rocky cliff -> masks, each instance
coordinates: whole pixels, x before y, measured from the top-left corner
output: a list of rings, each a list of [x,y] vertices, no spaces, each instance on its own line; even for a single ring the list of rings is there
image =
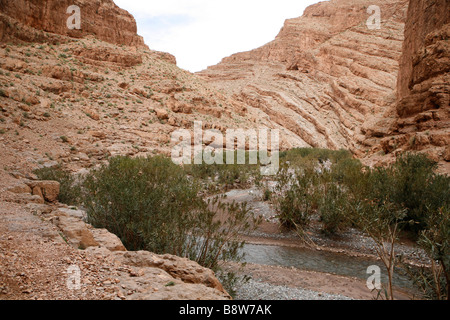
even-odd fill
[[[118,237],[104,229],[95,229],[84,221],[86,213],[55,202],[59,189],[59,182],[33,180],[22,178],[0,193],[0,290],[0,299],[90,300],[94,299],[111,300],[224,300],[231,299],[212,271],[202,267],[196,263],[187,259],[169,255],[157,255],[146,251],[128,252]],[[76,268],[80,271],[79,288],[71,288],[67,286],[70,268]]]
[[[135,21],[127,12],[116,7],[112,1],[74,1],[81,8],[82,30],[68,30],[66,24],[66,1],[12,1],[0,0],[1,16],[9,22],[0,26],[0,144],[3,151],[2,166],[26,170],[50,162],[62,162],[75,171],[89,167],[113,154],[144,155],[171,152],[171,133],[179,128],[193,129],[193,120],[202,121],[204,128],[222,130],[231,127],[252,125],[245,116],[246,109],[243,103],[227,97],[194,75],[177,67],[175,57],[167,53],[158,52],[148,49],[137,34]]]
[[[361,0],[354,1],[337,0],[318,3],[307,8],[302,17],[287,20],[275,40],[255,50],[237,54],[225,59],[219,64],[198,74],[220,88],[226,88],[235,98],[253,106],[248,113],[255,112],[257,122],[278,127],[284,132],[285,141],[289,147],[308,146],[330,148],[349,148],[359,157],[377,146],[379,138],[385,134],[383,127],[375,123],[386,120],[386,113],[391,113],[396,99],[396,82],[402,48],[404,30],[408,1],[402,0],[386,0],[377,2],[381,13],[380,29],[369,28],[366,23],[374,12],[368,10],[373,1]]]
[[[449,162],[450,158],[450,109],[449,105],[450,97],[450,14],[450,1],[446,0],[431,1],[415,0],[410,3],[405,31],[405,38],[398,76],[396,114],[397,119],[390,129],[391,135],[382,140],[383,152],[396,154],[400,151],[413,150],[424,152],[437,161],[441,161],[443,171],[450,172]]]
[[[380,8],[381,21],[379,29],[370,27],[373,2],[364,0],[332,0],[318,3],[307,8],[301,17],[287,20],[275,40],[255,50],[236,54],[226,58],[222,62],[203,71],[198,74],[216,87],[224,89],[233,97],[249,105],[249,117],[256,123],[279,128],[283,133],[283,141],[287,147],[306,146],[329,148],[347,148],[371,165],[389,163],[400,152],[411,150],[425,152],[432,158],[440,162],[440,170],[450,172],[448,161],[450,157],[449,112],[449,0],[421,1],[386,0],[375,3]]]
[[[134,18],[126,11],[116,6],[112,0],[17,0],[13,1],[7,0],[0,0],[0,41],[22,40],[32,42],[38,42],[51,40],[56,41],[54,34],[78,38],[88,35],[92,35],[97,39],[116,44],[139,46],[145,46],[143,38],[137,35],[137,27]],[[70,10],[68,14],[68,8],[74,5],[80,7],[80,29],[69,29],[66,22],[75,12]]]

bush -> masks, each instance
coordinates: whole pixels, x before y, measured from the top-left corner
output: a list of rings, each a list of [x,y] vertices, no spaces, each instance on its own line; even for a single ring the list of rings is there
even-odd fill
[[[449,299],[450,287],[450,211],[447,207],[446,209],[441,209],[430,214],[427,222],[428,228],[421,233],[419,241],[419,244],[424,248],[431,260],[437,262],[437,264],[433,263],[432,272],[434,281],[429,283],[425,283],[425,291],[430,298],[444,300]]]
[[[331,235],[343,229],[348,225],[348,221],[345,215],[348,214],[349,208],[349,196],[343,186],[334,183],[330,183],[325,186],[325,190],[320,198],[318,209],[319,216],[322,223],[322,231],[326,234]]]
[[[405,208],[406,214],[402,225],[417,237],[421,231],[426,229],[428,216],[443,207],[449,208],[450,196],[450,177],[435,173],[436,163],[421,154],[412,154],[408,153],[401,155],[393,165],[385,168],[364,168],[359,160],[353,159],[347,151],[332,151],[320,149],[296,149],[282,154],[283,165],[296,173],[286,178],[287,168],[278,175],[278,183],[285,190],[278,190],[278,200],[281,224],[289,228],[293,228],[295,224],[307,225],[311,215],[317,213],[323,225],[323,231],[329,235],[347,226],[345,215],[349,210],[348,204],[354,202],[370,201],[379,206],[392,206],[400,210]],[[328,169],[324,169],[323,164],[328,161]]]
[[[427,229],[427,222],[429,215],[443,207],[448,208],[450,203],[450,177],[443,175],[435,174],[436,163],[429,159],[424,154],[415,154],[407,153],[398,157],[395,163],[387,168],[380,168],[368,171],[356,185],[359,190],[359,196],[371,199],[375,199],[379,202],[389,202],[406,209],[406,213],[405,222],[410,222],[404,226],[418,238],[421,231]]]
[[[285,167],[280,170],[278,175],[277,192],[278,196],[276,203],[279,214],[277,215],[282,226],[289,229],[295,229],[302,234],[304,230],[309,224],[313,214],[317,208],[317,199],[316,186],[317,174],[311,169],[306,169],[301,172],[299,171],[293,171]]]
[[[245,164],[237,164],[237,152],[232,151],[228,151],[225,153],[221,154],[223,164],[207,164],[203,160],[201,164],[192,164],[184,166],[186,173],[201,181],[206,184],[210,192],[222,191],[225,189],[230,189],[236,186],[241,187],[246,187],[250,186],[252,182],[258,183],[261,179],[260,167],[259,164],[249,164],[250,152],[245,152]],[[233,164],[227,164],[226,159],[227,153],[232,153],[235,160]]]
[[[237,260],[241,258],[239,249],[243,247],[243,242],[236,240],[241,232],[245,233],[253,229],[258,223],[251,212],[243,205],[225,203],[218,197],[205,202],[199,195],[200,188],[195,179],[187,177],[183,168],[172,163],[169,157],[156,156],[151,158],[137,158],[119,157],[111,158],[109,164],[91,172],[86,178],[84,184],[84,204],[87,210],[88,221],[97,228],[105,228],[119,236],[128,250],[146,250],[161,254],[167,253],[191,259],[208,268],[218,270],[220,261]]]
[[[352,155],[350,151],[341,149],[336,151],[327,149],[311,148],[296,148],[291,150],[282,152],[280,154],[280,158],[284,163],[288,162],[292,166],[301,167],[307,164],[322,162],[329,160],[333,163],[337,163],[345,159],[352,159]]]

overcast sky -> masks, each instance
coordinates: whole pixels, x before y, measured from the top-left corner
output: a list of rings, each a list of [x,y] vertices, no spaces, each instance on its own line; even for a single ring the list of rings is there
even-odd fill
[[[319,2],[318,0],[175,0],[113,0],[118,6],[130,12],[137,19],[138,33],[144,37],[146,43],[151,49],[168,52],[176,56],[178,66],[192,72],[200,71],[211,65],[217,64],[221,59],[234,53],[250,50],[258,47],[274,39],[286,19],[301,16],[308,5]]]

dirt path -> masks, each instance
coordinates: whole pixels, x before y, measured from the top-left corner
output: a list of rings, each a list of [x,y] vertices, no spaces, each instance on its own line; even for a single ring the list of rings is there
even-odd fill
[[[112,299],[117,298],[104,283],[114,283],[116,272],[108,262],[68,246],[52,225],[41,220],[32,214],[20,204],[0,201],[0,300],[74,300]],[[73,265],[77,265],[80,269],[82,277],[81,290],[71,290],[67,285],[68,275],[68,268]]]

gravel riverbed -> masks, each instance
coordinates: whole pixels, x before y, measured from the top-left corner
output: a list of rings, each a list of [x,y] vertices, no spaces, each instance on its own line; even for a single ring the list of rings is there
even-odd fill
[[[351,298],[341,295],[336,295],[325,293],[317,292],[310,290],[299,288],[291,288],[286,286],[274,285],[252,279],[236,288],[237,293],[235,299],[236,300],[352,300]]]

